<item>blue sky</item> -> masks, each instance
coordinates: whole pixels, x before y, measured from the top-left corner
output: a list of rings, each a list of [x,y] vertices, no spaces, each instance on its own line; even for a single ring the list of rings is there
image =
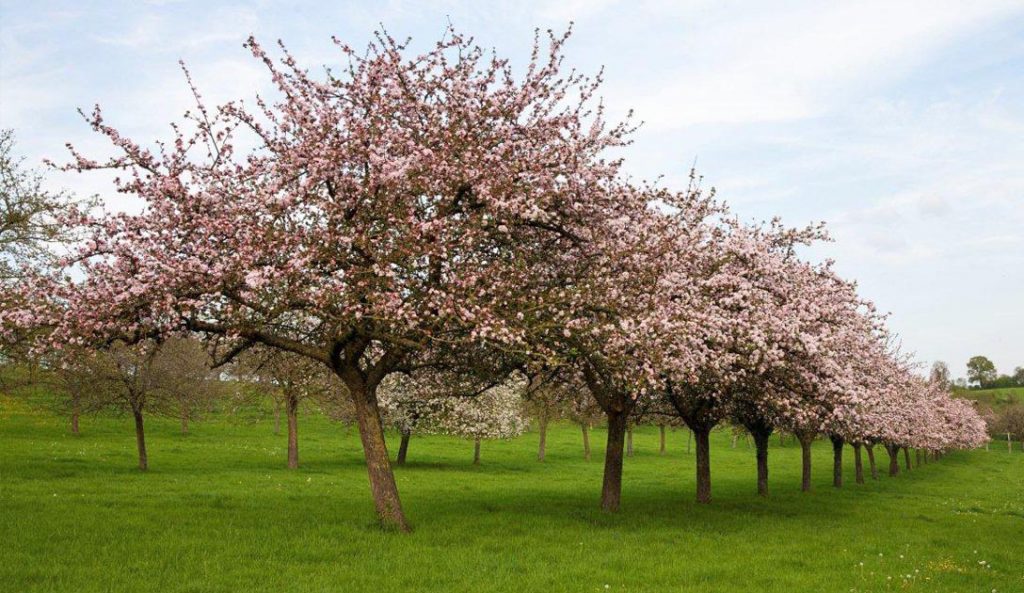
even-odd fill
[[[815,251],[817,257],[834,257],[842,274],[859,281],[862,293],[891,314],[890,325],[922,361],[945,360],[959,376],[969,356],[986,353],[1004,373],[1024,364],[1024,1],[922,2],[673,2],[661,1],[463,2],[459,1],[387,2],[18,2],[3,0],[0,11],[0,126],[17,130],[20,151],[32,162],[64,157],[63,144],[70,141],[92,155],[106,155],[109,148],[84,125],[75,110],[102,104],[108,121],[136,139],[166,138],[169,123],[189,106],[189,96],[176,60],[184,59],[210,102],[251,96],[268,86],[265,74],[240,46],[250,33],[269,45],[280,37],[303,62],[313,68],[338,59],[331,35],[361,46],[380,23],[396,36],[413,36],[415,45],[435,42],[449,22],[520,65],[527,59],[534,27],[560,29],[576,21],[567,63],[589,72],[605,66],[604,100],[615,114],[633,107],[644,124],[627,156],[629,172],[640,179],[663,175],[666,184],[681,185],[694,158],[708,183],[743,216],[760,220],[777,214],[793,225],[827,220],[836,241]],[[51,184],[85,194],[100,193],[115,207],[132,207],[110,192],[107,178],[53,174]]]

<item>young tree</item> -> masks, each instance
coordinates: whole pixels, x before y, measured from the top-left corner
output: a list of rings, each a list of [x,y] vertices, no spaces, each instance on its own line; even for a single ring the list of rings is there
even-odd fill
[[[220,383],[218,375],[211,367],[211,359],[199,341],[187,338],[171,338],[161,344],[159,353],[153,361],[154,370],[160,380],[155,395],[155,401],[163,414],[177,416],[180,420],[182,434],[188,434],[190,421],[195,419],[203,412],[210,409],[220,392]]]
[[[435,421],[439,432],[471,439],[474,441],[473,465],[479,465],[481,460],[481,441],[492,439],[507,439],[520,435],[528,428],[529,422],[523,411],[525,381],[511,379],[507,382],[492,388],[474,397],[448,397],[440,400],[441,406]]]
[[[951,381],[950,372],[947,364],[942,361],[935,361],[932,366],[929,377],[932,382],[947,388],[951,385]]]

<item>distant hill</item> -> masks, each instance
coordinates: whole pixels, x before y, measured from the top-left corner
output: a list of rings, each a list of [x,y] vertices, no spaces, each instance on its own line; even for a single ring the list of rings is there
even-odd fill
[[[978,390],[956,390],[953,394],[957,397],[974,400],[982,404],[990,406],[994,408],[998,408],[1015,403],[1024,403],[1024,387],[1011,387],[1007,388],[984,389]]]

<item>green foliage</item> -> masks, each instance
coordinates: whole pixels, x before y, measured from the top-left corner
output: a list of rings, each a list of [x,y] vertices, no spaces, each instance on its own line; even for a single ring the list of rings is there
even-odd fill
[[[997,377],[997,372],[993,362],[984,356],[974,356],[967,362],[967,375],[968,381],[979,386],[984,388],[990,382]]]
[[[19,400],[0,398],[0,589],[13,591],[256,592],[369,591],[467,592],[744,591],[1013,591],[1021,588],[1024,453],[974,451],[955,453],[899,477],[854,485],[851,451],[846,453],[847,488],[832,489],[830,447],[821,441],[814,448],[814,492],[801,495],[799,447],[771,439],[771,499],[755,497],[755,453],[741,442],[733,450],[727,430],[713,434],[714,503],[694,504],[693,457],[686,454],[687,431],[670,431],[668,455],[658,456],[658,428],[638,427],[635,434],[636,455],[626,461],[622,513],[608,516],[597,509],[602,463],[583,461],[578,426],[554,424],[549,431],[547,463],[536,463],[536,432],[510,441],[485,443],[484,465],[472,467],[472,442],[448,437],[412,438],[408,466],[396,470],[414,533],[383,533],[375,524],[357,432],[313,414],[300,418],[303,467],[285,470],[285,438],[272,435],[272,419],[255,415],[243,422],[215,414],[182,437],[173,418],[147,421],[152,469],[146,475],[136,471],[131,419],[102,416],[83,419],[81,438],[68,434],[65,420]],[[602,430],[593,433],[595,453],[603,446]],[[886,456],[876,451],[883,475]]]

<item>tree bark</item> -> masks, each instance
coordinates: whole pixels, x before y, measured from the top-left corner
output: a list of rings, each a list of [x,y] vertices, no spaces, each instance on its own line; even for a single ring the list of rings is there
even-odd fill
[[[591,461],[591,451],[589,435],[589,424],[583,423],[581,426],[582,434],[583,438],[584,456],[585,461]]]
[[[909,452],[909,448],[905,447],[903,449],[905,464],[905,468],[908,472],[912,469],[910,456]]]
[[[297,419],[298,399],[293,396],[288,396],[286,402],[286,408],[288,435],[288,451],[287,466],[290,470],[299,468],[297,423]]]
[[[275,401],[274,408],[274,435],[276,436],[280,434],[280,421],[281,417],[280,408],[280,404]]]
[[[696,443],[696,499],[698,503],[706,504],[711,502],[710,444],[709,442],[710,428],[701,427],[693,430]]]
[[[665,425],[659,425],[660,435],[660,440],[659,455],[665,455],[667,450],[666,445],[666,429]]]
[[[142,410],[135,410],[133,413],[135,424],[135,429],[137,445],[139,470],[143,471],[148,471],[148,459],[145,440],[144,424]]]
[[[915,453],[916,467],[920,467],[922,463],[922,456],[921,451],[919,448],[915,449]]]
[[[770,427],[766,427],[765,430],[751,430],[754,440],[756,449],[757,469],[757,485],[758,495],[764,497],[768,497],[768,448],[770,435],[772,431]]]
[[[633,429],[631,426],[627,426],[626,437],[626,456],[631,457],[633,456]]]
[[[402,509],[398,491],[393,472],[391,468],[375,392],[364,382],[343,376],[353,402],[365,457],[371,490],[377,514],[383,527],[406,531],[410,529]]]
[[[546,413],[542,412],[539,417],[539,429],[540,437],[539,442],[538,461],[544,462],[546,455],[546,441],[548,424],[547,415]]]
[[[811,489],[811,447],[813,440],[813,436],[805,434],[796,434],[801,445],[802,455],[802,479],[801,490],[808,493]]]
[[[691,446],[693,435],[692,430],[688,428],[687,450],[687,454],[691,454]]]
[[[885,447],[890,459],[889,468],[889,476],[897,476],[900,472],[898,460],[898,447],[886,444]]]
[[[834,458],[833,471],[833,486],[836,488],[842,488],[842,473],[843,469],[842,460],[845,442],[842,437],[831,435],[830,439],[833,445],[833,454]]]
[[[189,435],[189,417],[187,411],[183,411],[181,417],[181,431],[183,435]]]
[[[865,482],[862,459],[862,454],[861,450],[862,446],[860,443],[854,443],[853,445],[855,456],[855,480],[857,484],[864,484]]]
[[[627,429],[628,414],[624,412],[611,411],[607,413],[608,429],[601,503],[602,510],[609,512],[615,512],[619,510],[621,499],[621,492],[624,442]]]
[[[396,461],[396,465],[405,465],[409,443],[411,436],[411,432],[403,431],[401,435],[400,445]]]
[[[71,430],[72,434],[76,435],[80,435],[79,420],[80,414],[76,404],[76,406],[72,411],[71,420]]]
[[[870,471],[873,480],[878,480],[878,473],[873,449],[874,445],[869,443],[865,445],[869,461]]]
[[[481,456],[480,454],[481,450],[481,438],[476,438],[474,442],[474,452],[473,465],[479,465]]]

